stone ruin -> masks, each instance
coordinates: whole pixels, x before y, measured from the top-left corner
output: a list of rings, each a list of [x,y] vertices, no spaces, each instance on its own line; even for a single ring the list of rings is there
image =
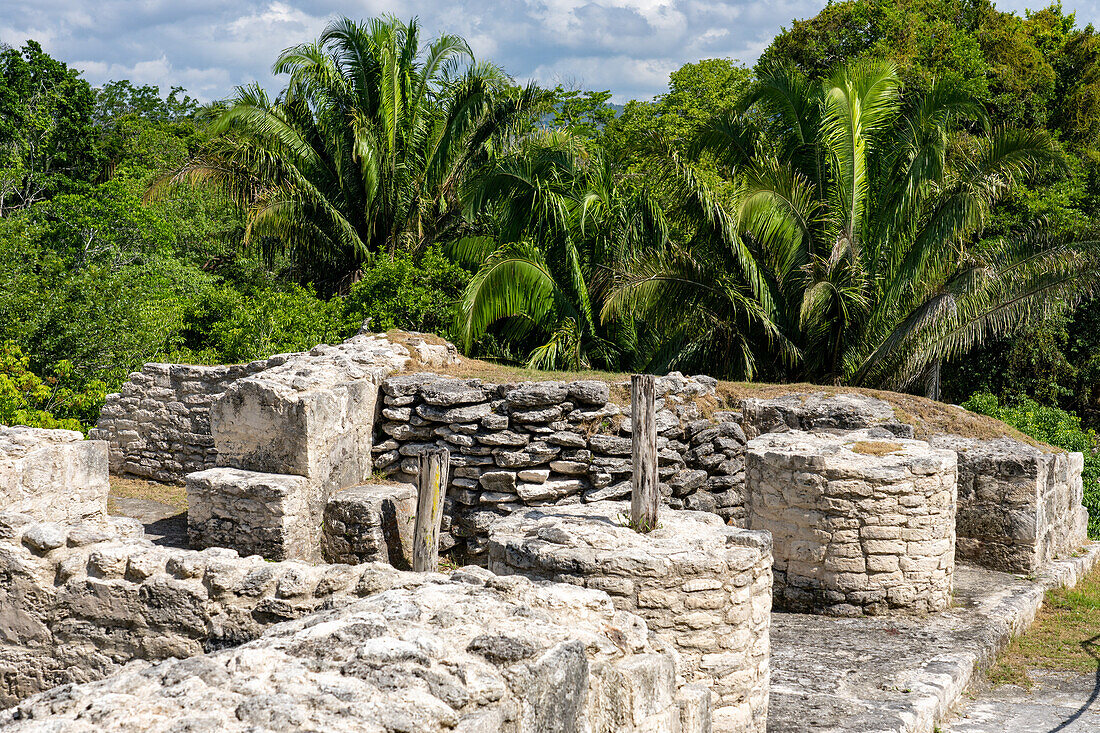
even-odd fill
[[[887,402],[855,393],[720,401],[714,379],[673,374],[657,379],[658,468],[664,506],[657,531],[641,536],[625,525],[632,475],[628,385],[600,381],[496,383],[462,377],[455,348],[431,336],[362,333],[342,344],[231,367],[148,365],[106,403],[90,441],[68,432],[0,428],[0,543],[0,696],[9,708],[0,719],[16,730],[187,730],[764,731],[768,714],[770,612],[780,610],[836,615],[936,613],[949,604],[956,561],[1026,574],[1085,543],[1080,454],[1055,453],[1007,439],[986,442],[943,434],[921,442]],[[189,550],[151,543],[135,520],[106,516],[107,468],[116,472],[187,484]],[[451,466],[440,548],[464,567],[447,574],[404,572],[409,565],[418,455],[437,446],[449,448]]]

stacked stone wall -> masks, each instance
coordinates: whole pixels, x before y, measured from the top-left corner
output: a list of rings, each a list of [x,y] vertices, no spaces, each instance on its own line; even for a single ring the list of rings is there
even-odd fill
[[[418,468],[417,455],[427,447],[444,446],[451,452],[451,475],[447,501],[448,529],[441,534],[441,550],[456,550],[473,559],[484,555],[490,523],[521,508],[619,499],[630,494],[631,464],[630,409],[613,401],[611,391],[624,392],[624,386],[595,381],[494,384],[427,374],[394,376],[382,382],[383,405],[374,447],[374,467],[397,480],[413,481]],[[688,379],[674,374],[657,379],[659,473],[666,502],[673,507],[716,511],[734,519],[742,510],[744,432],[738,423],[739,413],[722,412],[703,418],[703,413],[714,406],[714,380],[704,377]]]
[[[193,547],[223,546],[272,559],[321,560],[324,508],[338,491],[368,482],[372,471],[371,453],[380,380],[414,361],[441,369],[454,361],[453,347],[407,334],[402,337],[362,333],[337,346],[322,345],[257,374],[237,381],[217,400],[210,414],[218,467],[188,475],[188,534]]]
[[[0,514],[0,706],[7,706],[28,695],[61,684],[98,679],[134,659],[154,660],[189,656],[255,639],[270,625],[334,607],[385,588],[396,571],[384,565],[311,565],[299,562],[268,562],[257,556],[242,558],[234,551],[221,548],[197,551],[166,548],[144,540],[141,524],[125,518],[67,524],[37,522],[23,514]]]
[[[957,559],[1004,571],[1030,574],[1049,560],[1076,552],[1087,540],[1087,510],[1082,506],[1083,490],[1082,482],[1083,456],[1079,453],[1064,453],[1028,445],[1009,439],[983,441],[952,436],[936,436],[931,443],[958,452],[958,486]]]
[[[164,482],[182,483],[187,474],[220,465],[212,427],[212,410],[221,397],[241,380],[271,369],[274,381],[293,372],[297,363],[328,364],[338,361],[358,369],[377,367],[379,376],[417,364],[434,367],[455,361],[458,355],[455,347],[429,335],[400,332],[374,335],[368,330],[369,322],[356,336],[338,345],[320,345],[307,352],[277,355],[245,364],[209,366],[178,364],[150,363],[131,375],[118,393],[109,394],[91,436],[109,443],[111,472],[145,477]]]
[[[631,464],[629,382],[614,384],[592,381],[501,384],[429,374],[398,375],[382,381],[382,407],[373,447],[375,469],[404,482],[415,480],[418,453],[431,445],[449,448],[452,458],[447,507],[448,527],[441,535],[441,550],[454,550],[472,560],[483,557],[489,524],[499,518],[523,508],[620,499],[630,495]],[[720,409],[715,379],[672,374],[657,379],[658,470],[664,502],[672,508],[712,512],[739,526],[745,519],[744,445],[748,435],[810,427],[884,426],[893,432],[912,435],[912,427],[896,423],[892,409],[883,401],[856,395],[808,395],[771,401],[742,400],[731,409]]]
[[[771,538],[768,534],[729,527],[711,513],[662,509],[657,530],[641,535],[626,525],[630,509],[625,502],[602,502],[586,505],[527,510],[496,522],[490,530],[489,569],[494,572],[569,583],[608,592],[617,608],[644,617],[648,626],[678,649],[684,679],[711,689],[714,731],[763,733],[766,727],[769,684],[769,636],[772,576]]]
[[[216,453],[210,426],[210,411],[213,404],[233,382],[283,362],[285,355],[246,364],[223,366],[207,366],[152,363],[144,365],[140,372],[132,373],[120,392],[109,394],[90,438],[108,441],[111,473],[124,473],[170,483],[182,482],[186,474],[216,466]]]
[[[955,551],[956,457],[953,451],[933,448],[919,441],[883,437],[879,431],[858,431],[837,435],[794,432],[761,436],[748,444],[747,476],[749,497],[747,527],[771,532],[774,544],[775,606],[784,610],[846,616],[892,612],[924,613],[945,610],[951,598]]]
[[[354,564],[381,561],[400,569],[410,569],[416,507],[416,487],[407,484],[376,483],[352,487],[338,493],[325,507],[322,531],[322,555],[327,562]],[[444,517],[444,532],[450,528],[450,517]]]

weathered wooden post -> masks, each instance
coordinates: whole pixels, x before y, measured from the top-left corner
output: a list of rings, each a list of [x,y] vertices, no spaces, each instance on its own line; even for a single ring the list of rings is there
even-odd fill
[[[412,570],[418,572],[435,572],[438,568],[438,558],[439,536],[449,471],[450,454],[446,448],[432,448],[423,451],[419,457],[418,496],[412,556]]]
[[[632,424],[632,469],[631,526],[638,532],[649,532],[656,528],[659,500],[657,440],[655,409],[655,379],[653,375],[633,375],[631,379]]]

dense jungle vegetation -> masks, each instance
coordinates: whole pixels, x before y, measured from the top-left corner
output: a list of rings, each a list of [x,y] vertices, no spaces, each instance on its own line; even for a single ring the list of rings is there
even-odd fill
[[[184,91],[113,81],[96,89],[34,42],[0,49],[0,422],[88,427],[105,395],[145,361],[238,362],[348,337],[361,323],[441,333],[472,356],[542,368],[704,372],[725,378],[858,385],[916,392],[966,404],[1070,449],[1095,450],[1100,413],[1100,298],[1094,298],[1100,201],[1100,37],[1057,5],[1021,16],[1000,12],[988,0],[854,0],[835,4],[779,33],[752,69],[730,59],[703,59],[672,72],[666,93],[613,109],[610,91],[522,86],[456,36],[424,37],[416,21],[343,19],[272,60],[284,87],[275,95],[251,84],[221,102],[201,105]],[[1090,453],[1090,482],[1100,475],[1100,462]]]

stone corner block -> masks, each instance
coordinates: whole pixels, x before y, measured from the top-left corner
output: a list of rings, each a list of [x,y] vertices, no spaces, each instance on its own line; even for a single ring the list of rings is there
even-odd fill
[[[386,562],[398,569],[410,570],[417,495],[416,489],[412,484],[394,483],[375,483],[350,487],[339,492],[329,500],[325,507],[322,528],[322,553],[326,562],[354,564],[377,561]]]
[[[305,476],[329,492],[366,481],[370,477],[372,437],[379,378],[372,375],[348,373],[341,369],[327,364],[291,363],[235,382],[213,405],[210,421],[219,465],[262,472]]]
[[[77,431],[0,426],[0,510],[26,514],[39,520],[68,521],[105,514],[107,496],[109,492],[108,443],[100,440],[85,440],[83,435]]]

